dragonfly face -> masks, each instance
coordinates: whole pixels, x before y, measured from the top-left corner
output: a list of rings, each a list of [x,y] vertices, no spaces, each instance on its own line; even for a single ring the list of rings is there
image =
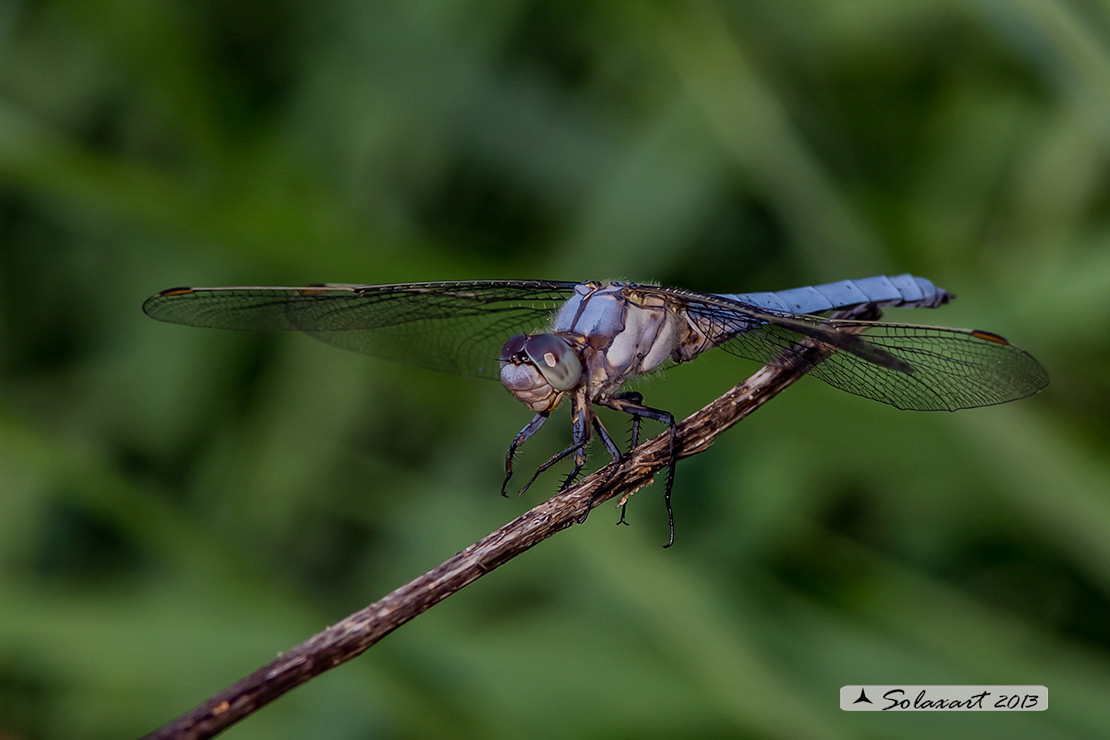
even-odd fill
[[[674,471],[675,418],[668,412],[643,405],[640,393],[620,392],[625,381],[669,363],[684,363],[715,347],[740,357],[804,372],[842,390],[904,409],[952,411],[1007,402],[1034,394],[1049,383],[1046,371],[1033,357],[992,332],[894,323],[832,320],[815,314],[857,306],[936,308],[953,297],[925,279],[908,275],[874,277],[766,293],[712,294],[628,283],[515,280],[363,285],[329,284],[299,287],[177,288],[161,292],[144,303],[143,310],[155,319],[187,325],[242,330],[297,331],[339,347],[446,372],[500,380],[510,393],[533,411],[536,416],[516,435],[506,456],[504,494],[516,449],[537,431],[560,402],[570,399],[573,444],[541,466],[538,472],[571,455],[575,465],[563,486],[569,485],[583,468],[590,435],[595,432],[616,462],[623,454],[594,412],[595,405],[611,408],[633,416],[633,447],[637,444],[640,421],[646,418],[668,425],[671,455],[665,498],[668,506]]]
[[[507,341],[502,350],[500,361],[500,376],[502,383],[513,396],[537,413],[548,413],[555,408],[567,392],[578,386],[582,376],[582,361],[567,341],[553,334],[516,334]]]

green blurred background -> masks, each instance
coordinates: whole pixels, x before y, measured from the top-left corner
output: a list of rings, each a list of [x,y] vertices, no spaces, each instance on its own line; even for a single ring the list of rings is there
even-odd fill
[[[495,384],[443,376],[338,351],[302,337],[221,333],[156,324],[138,309],[149,294],[174,285],[364,283],[500,277],[627,278],[718,292],[765,290],[883,273],[916,272],[960,296],[937,313],[892,312],[888,318],[996,330],[1037,355],[1053,376],[1045,394],[1008,406],[949,414],[902,413],[804,380],[677,471],[677,546],[664,552],[665,520],[657,486],[636,495],[624,529],[608,507],[451,598],[357,659],[283,698],[226,733],[229,738],[661,738],[1104,737],[1110,722],[1110,342],[1110,6],[1095,0],[853,0],[754,2],[219,2],[212,0],[0,1],[0,738],[123,738],[151,731],[294,644],[429,568],[555,491],[557,471],[521,499],[498,497],[505,446],[530,415]],[[865,715],[838,710],[838,687],[852,683],[1047,684],[1051,709],[1044,713]],[[652,403],[684,417],[756,369],[728,355],[705,358],[641,386]],[[523,452],[524,471],[567,443],[568,423],[551,423]]]

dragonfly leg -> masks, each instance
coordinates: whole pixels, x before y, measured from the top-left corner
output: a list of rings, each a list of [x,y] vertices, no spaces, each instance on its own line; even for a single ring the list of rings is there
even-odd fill
[[[512,469],[513,459],[518,448],[533,435],[544,423],[547,419],[547,414],[541,413],[537,413],[533,418],[514,438],[508,449],[506,456],[505,465],[506,475],[501,488],[501,495],[507,498],[507,493],[506,488],[512,476]]]
[[[607,483],[617,471],[620,462],[624,456],[620,449],[609,434],[600,419],[591,411],[592,423],[603,443],[613,459],[613,463],[607,476],[604,482]],[[584,523],[593,507],[598,489],[591,496],[586,510],[579,519],[577,523]]]
[[[563,450],[550,458],[538,467],[529,480],[521,489],[518,493],[519,496],[526,492],[542,473],[571,454],[579,451],[580,445],[576,443]]]
[[[592,419],[592,423],[607,450],[613,458],[614,463],[619,463],[624,456],[619,448],[608,433],[601,421],[596,415],[591,413]]]
[[[639,439],[640,425],[641,417],[635,415],[631,415],[632,425],[631,433],[630,450],[638,445]],[[637,405],[642,405],[643,397],[641,393],[634,391],[629,391],[614,395],[614,399],[625,400]]]
[[[673,414],[664,410],[648,407],[621,394],[607,399],[600,399],[598,402],[613,409],[627,413],[637,418],[645,418],[660,422],[667,425],[669,434],[668,441],[668,473],[664,495],[664,501],[668,517],[669,537],[668,543],[663,547],[671,547],[674,542],[674,530],[673,511],[671,503],[671,493],[673,486],[676,462],[676,455],[675,451],[677,436],[677,426]]]
[[[636,415],[630,415],[631,421],[631,430],[629,450],[638,446],[641,421],[641,417]],[[643,395],[635,391],[629,391],[614,395],[614,398],[627,401],[637,405],[642,405]],[[621,512],[617,524],[629,525],[626,519],[627,505],[627,499],[620,506]],[[598,418],[596,422],[598,426],[599,436],[605,439],[606,433]],[[607,445],[616,462],[623,456],[613,452],[615,445]],[[610,477],[615,473],[617,469],[614,465]],[[592,499],[590,507],[587,511],[592,510]]]
[[[539,466],[528,482],[519,493],[523,494],[538,478],[545,471],[568,456],[574,454],[575,466],[559,489],[564,490],[569,487],[584,466],[586,458],[586,448],[589,441],[590,421],[593,417],[593,413],[584,397],[575,396],[572,403],[573,436],[572,445],[553,456]],[[521,433],[528,431],[527,427]]]
[[[568,488],[578,476],[585,464],[587,445],[589,441],[591,422],[594,417],[591,407],[584,394],[580,392],[575,395],[572,404],[573,426],[573,444],[575,466],[559,489],[564,490]]]

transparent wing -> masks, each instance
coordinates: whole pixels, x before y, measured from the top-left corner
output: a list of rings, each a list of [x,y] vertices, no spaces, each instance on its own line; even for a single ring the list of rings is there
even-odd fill
[[[889,404],[901,409],[920,410],[955,410],[998,404],[1026,397],[1043,389],[1048,383],[1048,374],[1035,358],[998,335],[980,331],[876,322],[829,322],[835,326],[864,330],[865,341],[900,359],[911,369],[907,372],[875,364],[849,352],[837,351],[820,360],[821,353],[808,354],[794,350],[788,353],[787,364],[807,364],[809,374],[839,389]],[[728,341],[721,345],[725,351],[749,358],[753,343],[764,342],[768,334],[781,335],[776,327],[761,327],[751,333]]]
[[[161,292],[144,302],[143,311],[157,320],[200,327],[261,331],[299,331],[334,346],[443,372],[496,379],[499,373],[498,361],[503,343],[515,333],[544,329],[556,309],[572,294],[576,283],[551,281],[463,281],[372,286],[331,284],[303,287],[176,288]]]
[[[841,390],[907,410],[955,410],[1003,403],[1032,395],[1048,385],[1048,374],[1035,358],[996,334],[982,331],[869,321],[845,321],[805,315],[777,314],[714,296],[676,292],[686,304],[690,320],[708,336],[711,346],[718,346],[732,354],[766,364],[799,369]]]

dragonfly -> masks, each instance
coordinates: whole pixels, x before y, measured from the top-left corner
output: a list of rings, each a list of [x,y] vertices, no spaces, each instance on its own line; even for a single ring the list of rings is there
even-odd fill
[[[1000,404],[1030,396],[1047,386],[1048,374],[1037,360],[999,335],[988,331],[827,317],[835,310],[940,307],[955,297],[926,279],[907,274],[848,280],[773,292],[718,294],[618,281],[483,280],[375,285],[317,284],[300,287],[183,287],[164,290],[145,301],[143,311],[154,319],[189,326],[239,330],[299,332],[334,346],[442,372],[499,380],[510,394],[530,409],[534,416],[514,437],[506,454],[502,494],[506,496],[517,451],[565,400],[570,405],[572,443],[541,465],[521,493],[544,471],[570,456],[574,463],[560,490],[568,488],[581,473],[594,431],[616,464],[625,456],[595,412],[601,406],[628,414],[632,420],[632,448],[638,444],[641,420],[656,421],[667,427],[669,463],[664,497],[673,544],[674,526],[671,498],[675,468],[676,420],[671,412],[643,404],[643,394],[623,389],[632,378],[693,359],[713,348],[756,362],[806,373],[843,391],[908,410],[956,410]]]

